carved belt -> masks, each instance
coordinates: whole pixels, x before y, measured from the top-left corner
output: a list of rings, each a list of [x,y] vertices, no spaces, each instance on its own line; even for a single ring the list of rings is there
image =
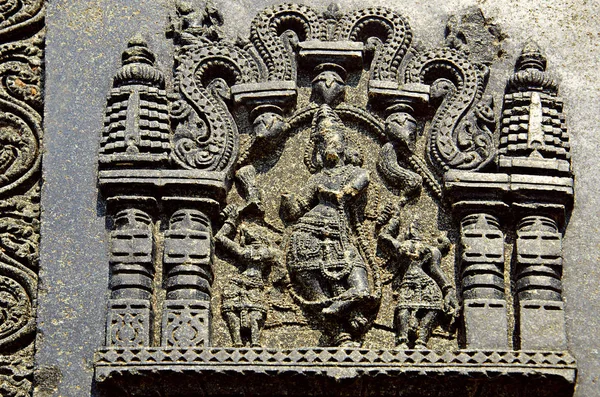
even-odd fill
[[[353,268],[354,267],[352,262],[344,261],[334,262],[330,262],[320,261],[320,269],[323,276],[330,280],[338,281],[348,276]]]

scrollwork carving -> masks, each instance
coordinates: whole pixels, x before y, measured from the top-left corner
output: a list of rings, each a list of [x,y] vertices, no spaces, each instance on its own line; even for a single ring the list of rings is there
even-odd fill
[[[232,85],[255,81],[258,79],[258,70],[252,59],[240,49],[224,43],[214,46],[196,46],[188,49],[179,56],[179,66],[176,74],[179,84],[178,88],[184,99],[173,102],[171,109],[171,118],[174,125],[173,146],[173,159],[184,168],[221,171],[230,167],[236,156],[237,146],[237,127],[224,101],[229,99],[230,93],[229,89]]]
[[[300,41],[321,40],[326,39],[327,33],[326,25],[321,17],[308,6],[295,4],[280,4],[264,10],[256,16],[251,25],[250,39],[265,62],[268,73],[266,79],[270,81],[283,80],[295,80],[297,71],[294,57],[292,55],[294,45]]]
[[[430,84],[432,100],[441,99],[441,103],[437,109],[430,128],[429,155],[434,165],[444,172],[450,169],[481,170],[493,160],[496,152],[494,145],[493,134],[495,127],[495,121],[489,102],[480,102],[487,83],[488,68],[483,65],[470,63],[460,52],[449,48],[439,48],[422,53],[411,60],[406,69],[405,82]]]
[[[0,356],[0,367],[2,370],[0,374],[0,394],[4,397],[27,397],[31,395],[30,393],[32,385],[31,379],[33,371],[33,355],[32,348],[26,348],[11,356]]]
[[[4,257],[0,263],[0,348],[14,347],[19,344],[24,337],[30,335],[35,329],[35,318],[33,302],[37,285],[35,281],[35,273]]]
[[[7,37],[12,35],[19,31],[26,29],[35,24],[43,20],[44,16],[44,0],[5,0],[0,5],[0,36]]]
[[[408,22],[404,17],[389,9],[382,7],[361,9],[347,15],[338,23],[334,36],[336,40],[346,40],[364,42],[367,50],[375,51],[371,66],[371,78],[375,80],[398,80],[400,65],[412,41],[412,32]]]
[[[37,271],[39,252],[40,183],[39,174],[41,157],[40,146],[42,135],[44,34],[41,24],[44,19],[44,0],[7,0],[0,3],[0,101],[0,307],[0,394],[12,397],[30,396],[31,391],[33,367],[33,334],[36,328],[36,316],[35,299],[37,292]]]
[[[30,177],[39,168],[39,143],[41,135],[41,78],[41,72],[42,52],[40,48],[42,41],[38,35],[28,41],[6,44],[0,47],[0,109],[2,113],[0,117],[0,141],[2,148],[0,152],[0,193],[8,191],[14,188]]]
[[[0,212],[3,216],[0,219],[0,246],[5,254],[32,269],[36,269],[39,253],[39,218],[40,214],[39,201],[40,189],[37,184],[25,194],[0,200]]]

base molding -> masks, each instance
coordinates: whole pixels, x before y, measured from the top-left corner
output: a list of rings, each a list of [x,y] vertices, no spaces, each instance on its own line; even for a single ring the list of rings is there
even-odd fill
[[[165,396],[178,396],[204,395],[356,395],[356,387],[360,387],[360,394],[397,395],[400,389],[410,390],[410,396],[455,396],[464,395],[465,388],[478,387],[485,393],[481,396],[492,396],[507,392],[511,395],[534,396],[572,396],[576,372],[575,360],[568,352],[463,350],[442,352],[426,350],[378,350],[341,348],[306,348],[290,349],[244,348],[170,349],[148,348],[144,349],[104,349],[96,352],[95,379],[99,389],[109,393],[119,392],[128,395],[145,395],[144,389],[152,390],[152,385],[160,384],[164,386]]]

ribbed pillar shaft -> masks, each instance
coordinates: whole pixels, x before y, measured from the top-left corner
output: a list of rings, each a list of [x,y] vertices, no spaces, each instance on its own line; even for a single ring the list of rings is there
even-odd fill
[[[153,245],[152,218],[146,213],[137,209],[130,208],[119,212],[114,218],[115,228],[110,235],[110,288],[111,292],[108,312],[106,338],[106,345],[118,347],[138,347],[149,346],[151,331],[150,327],[152,315],[150,301],[152,293],[152,282],[154,273],[153,260]]]
[[[210,346],[210,336],[211,322],[210,311],[211,285],[213,280],[212,263],[213,255],[212,232],[210,221],[201,211],[190,209],[185,209],[175,212],[171,217],[169,230],[165,233],[164,252],[164,266],[166,274],[166,297],[162,325],[162,347],[183,347]]]
[[[565,322],[563,309],[561,280],[562,272],[562,236],[555,221],[543,216],[527,216],[522,219],[518,226],[516,246],[517,255],[516,290],[518,300],[519,320],[519,334],[522,350],[566,350]]]
[[[483,349],[508,349],[507,310],[504,288],[504,235],[500,228],[498,219],[490,214],[482,213],[466,215],[461,222],[461,242],[462,246],[461,265],[462,270],[461,279],[466,339],[466,348]]]

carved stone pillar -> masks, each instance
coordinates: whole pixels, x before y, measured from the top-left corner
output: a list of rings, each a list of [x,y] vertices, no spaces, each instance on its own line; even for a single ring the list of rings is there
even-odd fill
[[[213,279],[212,264],[213,254],[212,231],[210,221],[201,211],[189,209],[183,209],[175,212],[171,217],[169,230],[165,233],[164,252],[164,265],[166,273],[166,294],[162,322],[162,347],[186,347],[211,346],[211,316],[210,303],[211,293],[210,289]]]
[[[504,235],[500,228],[499,220],[490,214],[482,213],[476,213],[464,217],[461,222],[461,241],[462,245],[461,268],[462,293],[464,309],[464,317],[467,349],[508,349],[508,341],[507,308],[504,287]]]
[[[152,317],[151,307],[152,283],[154,271],[153,264],[153,243],[152,220],[146,212],[132,208],[119,211],[114,219],[116,228],[110,233],[110,268],[111,272],[110,281],[110,288],[111,292],[108,311],[106,338],[106,345],[116,347],[139,347],[150,346],[150,341]]]
[[[561,280],[562,270],[562,236],[555,221],[547,217],[541,216],[525,216],[518,225],[516,246],[517,258],[516,289],[518,301],[519,319],[519,333],[522,350],[566,350],[565,321],[563,309]]]

